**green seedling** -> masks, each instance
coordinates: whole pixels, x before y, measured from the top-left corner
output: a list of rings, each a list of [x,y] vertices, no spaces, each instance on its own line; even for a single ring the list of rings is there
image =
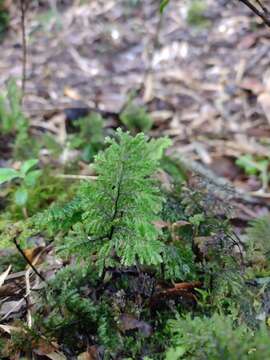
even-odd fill
[[[70,147],[76,149],[80,149],[82,153],[81,156],[83,161],[88,162],[92,162],[94,158],[98,151],[102,149],[104,145],[104,130],[103,132],[104,124],[104,120],[100,114],[96,113],[92,113],[87,116],[81,118],[77,120],[75,126],[79,128],[79,133],[72,136],[70,140]]]
[[[205,14],[206,8],[207,10],[207,5],[204,0],[192,0],[189,7],[187,17],[188,24],[195,27],[199,27],[201,28],[208,27],[210,22],[209,21],[206,17]]]
[[[0,185],[3,185],[5,183],[10,183],[14,180],[18,180],[19,184],[14,194],[14,198],[15,204],[21,207],[25,207],[28,201],[28,197],[29,189],[34,187],[38,179],[41,175],[41,170],[35,169],[36,165],[37,165],[38,161],[37,159],[31,159],[22,163],[22,164],[19,170],[16,170],[12,168],[0,168]]]
[[[153,123],[153,121],[149,114],[147,112],[145,108],[134,104],[133,102],[129,101],[127,105],[123,111],[120,115],[120,119],[123,124],[127,127],[127,129],[134,133],[141,132],[139,131],[145,132],[149,131],[152,127]]]
[[[265,159],[259,160],[255,159],[253,155],[248,154],[240,157],[236,160],[236,165],[237,165],[243,169],[247,175],[253,175],[257,176],[261,179],[262,183],[262,188],[265,192],[267,190],[269,179],[268,171],[269,163],[269,159]]]
[[[162,14],[167,6],[169,4],[170,0],[160,0],[160,13]]]

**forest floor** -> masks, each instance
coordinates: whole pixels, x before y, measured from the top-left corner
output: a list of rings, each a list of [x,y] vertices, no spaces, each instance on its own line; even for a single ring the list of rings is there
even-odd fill
[[[244,177],[235,165],[235,159],[247,154],[260,157],[269,157],[268,139],[270,133],[269,98],[270,80],[269,65],[270,31],[251,15],[248,9],[234,1],[206,1],[202,19],[189,20],[188,14],[191,6],[189,1],[172,1],[160,21],[157,1],[96,1],[81,5],[77,2],[59,2],[55,8],[45,6],[32,9],[28,14],[26,24],[28,43],[27,78],[24,105],[26,113],[35,121],[39,123],[59,109],[88,106],[109,112],[119,113],[132,91],[139,91],[141,103],[145,103],[155,123],[153,135],[170,135],[174,141],[174,148],[185,156],[198,160],[215,171],[217,175],[224,176],[246,191],[256,191],[261,187],[256,179]],[[0,90],[10,76],[21,77],[22,56],[19,13],[14,8],[11,28],[1,45],[2,52],[0,62],[1,73]],[[261,196],[267,198],[269,194],[265,188]]]
[[[157,0],[93,0],[89,2],[76,0],[59,0],[31,5],[26,17],[27,58],[25,91],[23,101],[23,110],[29,119],[31,136],[49,133],[62,148],[62,152],[57,159],[52,159],[44,149],[40,150],[42,166],[52,165],[57,174],[64,172],[63,179],[76,168],[76,177],[93,175],[87,163],[80,160],[74,167],[67,164],[74,154],[68,149],[70,138],[69,128],[88,108],[103,115],[106,135],[111,135],[113,130],[121,125],[121,113],[131,98],[140,107],[145,107],[154,122],[149,134],[153,138],[168,136],[173,142],[167,154],[181,161],[192,173],[196,173],[213,183],[219,189],[208,188],[189,173],[188,183],[205,193],[213,191],[220,201],[217,213],[222,218],[227,216],[227,206],[234,210],[229,219],[236,237],[241,238],[251,220],[269,214],[270,202],[269,172],[270,158],[269,144],[270,128],[270,30],[257,19],[243,4],[228,0],[205,0],[203,7],[198,9],[195,1],[171,0],[161,17]],[[5,321],[0,327],[5,337],[12,332],[13,320],[25,318],[31,313],[31,303],[23,307],[21,302],[29,296],[21,293],[22,288],[28,292],[30,268],[22,274],[19,265],[4,271],[10,263],[3,261],[0,268],[0,314]],[[4,91],[10,77],[21,78],[22,62],[21,18],[17,7],[11,2],[10,7],[11,18],[8,30],[1,43],[0,72],[0,93]],[[60,196],[56,196],[59,184],[48,183],[53,196],[44,195],[44,202],[40,208],[31,207],[30,213],[24,210],[18,215],[18,208],[7,205],[6,196],[13,196],[17,185],[0,193],[0,208],[15,212],[0,219],[0,231],[3,230],[1,220],[13,224],[15,220],[24,220],[54,201],[53,195],[62,201],[69,200],[74,194],[73,184],[68,186],[66,194],[59,190]],[[66,264],[55,256],[53,246],[42,237],[38,237],[33,239],[35,247],[25,252],[30,262],[46,255],[49,266],[43,271],[49,276]],[[11,156],[10,138],[0,136],[0,168],[12,167],[17,170],[23,165]],[[148,322],[141,321],[122,313],[124,333],[134,329],[147,333]],[[182,284],[194,302],[195,294],[189,294],[189,282],[183,282],[179,288],[172,281],[174,287],[164,290],[157,296],[171,297],[172,289],[177,293]],[[66,354],[68,350],[60,346],[52,358],[40,343],[36,355],[57,359],[58,350]],[[164,186],[170,187],[170,179],[163,172],[159,175]],[[180,227],[188,224],[184,217],[172,224]],[[10,254],[10,249],[0,249],[0,258]],[[84,359],[102,359],[102,355],[88,356]],[[154,279],[147,269],[144,280]],[[197,281],[191,287],[191,292],[202,283]],[[158,225],[162,229],[169,224],[161,221]],[[91,293],[93,284],[89,285],[87,296]],[[20,302],[18,311],[13,310],[16,303]],[[173,225],[170,229],[174,241],[174,230]],[[105,291],[114,293],[109,285]],[[201,275],[201,268],[193,280]],[[112,279],[120,274],[112,272]],[[95,293],[102,292],[103,284]],[[268,269],[259,274],[268,274]],[[20,355],[15,351],[14,359]],[[121,276],[131,276],[124,272]],[[174,360],[178,357],[165,357]]]
[[[167,134],[173,137],[176,149],[193,157],[212,167],[221,175],[228,175],[233,181],[237,176],[237,171],[229,160],[245,154],[269,156],[268,148],[261,141],[269,136],[269,89],[270,85],[269,62],[270,31],[251,15],[247,9],[236,1],[206,1],[205,19],[197,26],[189,24],[187,20],[189,1],[172,1],[160,22],[156,1],[135,2],[132,7],[132,1],[96,1],[86,4],[61,2],[56,9],[39,7],[28,12],[26,25],[28,44],[27,79],[24,106],[27,113],[41,116],[51,110],[84,105],[118,113],[125,102],[130,91],[142,89],[142,97],[155,121],[155,130],[161,134]],[[1,46],[1,67],[0,90],[10,76],[20,77],[22,62],[19,10],[15,9],[10,30]],[[242,184],[238,177],[239,184],[253,191],[254,184]]]

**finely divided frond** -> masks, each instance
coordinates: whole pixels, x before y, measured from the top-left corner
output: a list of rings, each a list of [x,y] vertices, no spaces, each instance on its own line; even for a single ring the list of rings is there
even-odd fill
[[[159,233],[153,224],[161,208],[163,200],[153,175],[157,169],[164,150],[170,143],[169,139],[149,140],[143,133],[134,137],[118,129],[115,139],[105,139],[111,145],[104,151],[99,153],[95,159],[95,169],[98,175],[98,179],[94,184],[82,186],[80,193],[83,211],[82,220],[84,231],[88,234],[90,254],[91,252],[91,243],[100,238],[98,253],[99,262],[105,265],[111,262],[109,258],[113,256],[119,259],[120,263],[125,266],[139,263],[148,264],[157,264],[162,262],[161,254],[163,246],[158,239]],[[77,254],[84,256],[89,256],[89,254]],[[94,246],[96,252],[98,247]]]

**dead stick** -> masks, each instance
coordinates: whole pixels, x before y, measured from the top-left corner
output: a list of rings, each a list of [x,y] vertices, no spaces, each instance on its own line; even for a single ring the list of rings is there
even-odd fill
[[[21,21],[22,39],[22,84],[21,88],[22,94],[21,99],[21,103],[23,103],[24,94],[25,94],[26,77],[26,73],[27,55],[27,50],[26,31],[25,20],[26,12],[28,7],[27,0],[20,0]]]
[[[43,281],[46,282],[46,280],[41,274],[35,267],[27,257],[23,251],[18,243],[16,238],[14,238],[14,243],[17,249],[24,258],[28,264],[39,278]]]
[[[262,7],[264,11],[263,12],[261,11],[248,0],[238,0],[247,6],[250,10],[263,20],[264,23],[269,27],[270,27],[270,18],[268,10],[267,12],[266,12],[264,7]]]

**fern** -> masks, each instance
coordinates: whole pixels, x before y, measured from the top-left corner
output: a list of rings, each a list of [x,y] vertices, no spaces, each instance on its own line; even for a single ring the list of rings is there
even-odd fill
[[[82,159],[87,162],[92,161],[94,156],[98,153],[98,151],[102,149],[104,141],[103,126],[104,128],[104,120],[99,113],[92,113],[86,117],[81,118],[76,121],[75,125],[81,129],[79,135],[74,135],[71,141],[71,147],[83,150],[82,151]]]
[[[236,325],[233,317],[221,315],[216,313],[211,317],[194,317],[188,316],[184,318],[179,317],[175,320],[169,321],[168,326],[169,334],[171,338],[172,346],[167,352],[166,360],[186,359],[211,360],[237,360],[239,359],[244,360],[253,359],[251,360],[269,359],[270,353],[269,346],[267,346],[269,339],[269,335],[268,330],[264,326],[254,335],[253,331],[244,324]],[[182,354],[178,358],[177,354]]]
[[[250,227],[247,230],[247,234],[249,241],[253,244],[256,249],[264,253],[266,253],[270,251],[270,216],[268,215],[267,215],[260,218],[254,220],[250,223]]]
[[[11,79],[7,85],[7,89],[6,94],[0,94],[0,133],[3,133],[5,135],[12,135],[16,137],[13,144],[13,152],[15,157],[21,159],[32,157],[35,153],[37,147],[37,143],[33,148],[33,139],[29,139],[29,122],[23,113],[21,106],[21,93],[16,84],[15,80]]]
[[[129,101],[127,105],[123,111],[120,116],[120,119],[125,126],[131,131],[137,132],[140,131],[146,132],[150,130],[152,128],[153,122],[152,118],[147,113],[144,107],[140,107]]]
[[[95,159],[95,170],[98,175],[97,181],[90,183],[83,183],[79,190],[77,197],[70,203],[63,207],[54,208],[34,220],[35,226],[55,230],[70,229],[59,249],[69,253],[77,253],[77,259],[88,258],[93,254],[97,259],[97,264],[101,272],[104,267],[109,267],[118,264],[125,266],[140,264],[155,265],[162,263],[163,243],[158,239],[159,231],[153,224],[161,210],[163,200],[156,182],[153,176],[157,168],[164,149],[171,143],[168,139],[150,140],[142,133],[134,137],[118,129],[115,140],[109,138],[105,141],[110,145],[105,151],[98,154]]]

